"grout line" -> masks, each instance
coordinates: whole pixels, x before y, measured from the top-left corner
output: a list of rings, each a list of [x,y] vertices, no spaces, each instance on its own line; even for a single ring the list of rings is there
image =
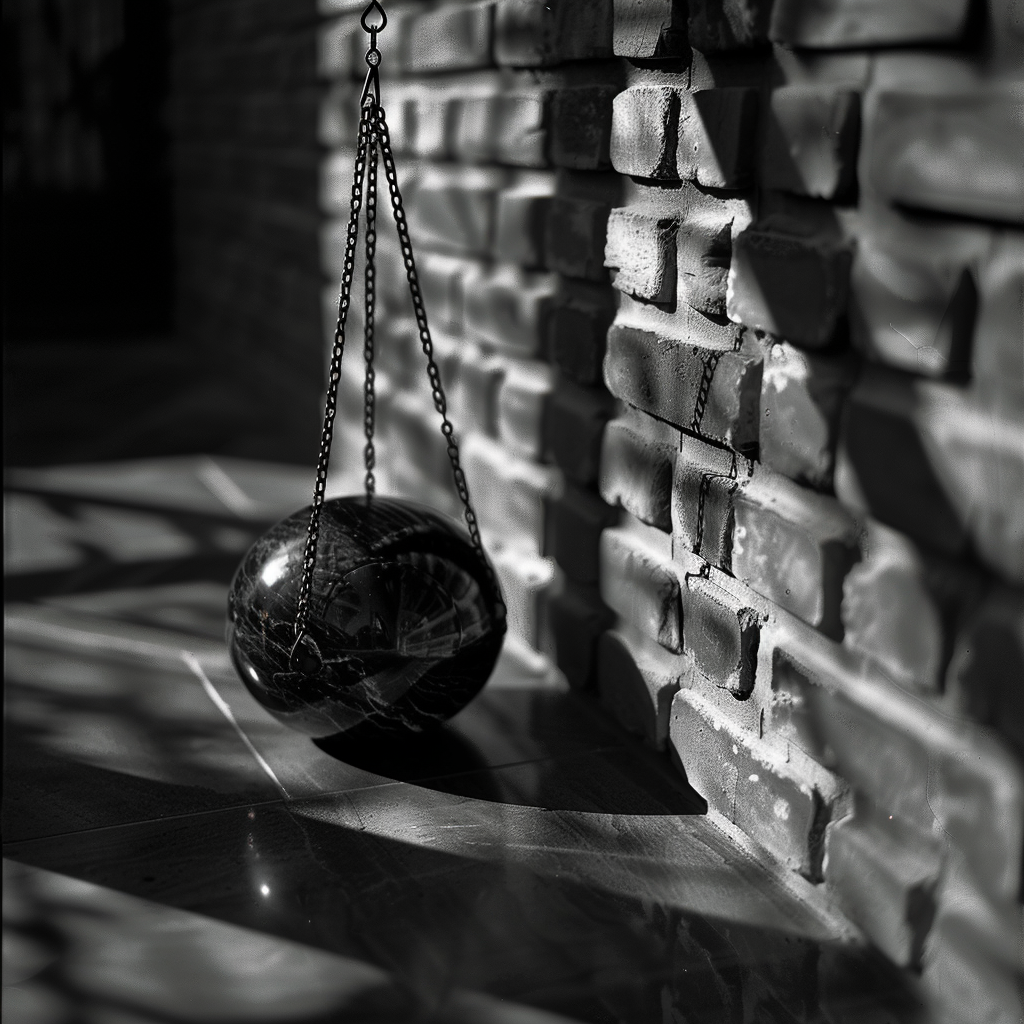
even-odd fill
[[[229,706],[217,691],[208,678],[198,660],[190,651],[182,650],[180,654],[181,658],[201,683],[208,696],[229,722],[257,762],[271,780],[284,799],[290,799],[289,794],[267,762],[255,747],[237,722]]]

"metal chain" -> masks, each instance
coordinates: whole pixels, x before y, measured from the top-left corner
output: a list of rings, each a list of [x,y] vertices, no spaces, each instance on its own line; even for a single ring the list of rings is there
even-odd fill
[[[427,360],[427,371],[435,409],[441,417],[441,432],[445,439],[455,485],[464,509],[464,515],[472,543],[480,555],[495,593],[502,615],[506,611],[498,584],[484,550],[475,511],[472,505],[464,470],[461,465],[458,445],[453,426],[447,415],[447,404],[438,367],[434,359],[432,342],[396,170],[384,108],[379,105],[376,109],[376,128],[397,231],[422,349]]]
[[[351,299],[351,289],[354,272],[359,216],[363,195],[363,182],[370,141],[371,116],[368,109],[363,109],[360,118],[342,277],[339,296],[338,315],[329,372],[325,411],[314,488],[313,500],[304,552],[294,631],[297,640],[291,656],[294,661],[308,622],[309,602],[316,551],[329,462],[345,338],[346,322]]]
[[[296,639],[290,658],[293,670],[301,664],[304,656],[320,658],[315,643],[308,635],[309,603],[330,455],[355,260],[364,177],[366,181],[367,228],[366,235],[364,354],[366,373],[364,386],[365,482],[368,500],[375,492],[375,450],[374,446],[375,410],[374,332],[375,324],[376,272],[375,268],[378,145],[383,162],[421,345],[427,360],[427,369],[434,405],[442,420],[441,430],[472,543],[479,554],[496,597],[499,617],[507,613],[493,569],[485,554],[452,424],[447,415],[447,403],[436,361],[420,287],[384,111],[379,102],[378,67],[381,57],[376,45],[376,35],[386,24],[386,16],[378,3],[373,2],[364,11],[362,23],[371,40],[365,59],[369,68],[360,101],[361,111],[336,329],[329,373],[325,412],[311,512],[304,551],[294,630]],[[381,23],[375,26],[366,21],[373,9],[380,13]],[[308,650],[299,652],[304,641]]]
[[[364,393],[364,433],[367,441],[364,449],[365,477],[365,490],[368,498],[375,494],[375,450],[374,446],[375,408],[374,331],[375,326],[376,274],[375,262],[376,238],[377,178],[378,156],[376,126],[376,104],[371,101],[369,108],[370,129],[366,189],[365,287],[364,320],[364,352],[365,370]]]

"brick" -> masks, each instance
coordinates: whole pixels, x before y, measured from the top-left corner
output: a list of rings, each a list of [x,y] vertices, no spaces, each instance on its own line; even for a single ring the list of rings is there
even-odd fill
[[[607,203],[555,196],[549,204],[545,225],[545,249],[548,269],[570,276],[604,283],[608,276],[604,266],[604,246],[610,207]]]
[[[551,186],[546,187],[540,183],[529,183],[522,186],[502,191],[498,198],[495,256],[504,261],[515,263],[526,269],[547,269],[545,239],[552,206]]]
[[[734,239],[731,265],[728,278],[727,311],[731,320],[781,336],[800,347],[819,348],[831,343],[840,319],[846,311],[851,256],[848,249],[824,238],[802,238],[748,229]]]
[[[546,422],[548,433],[545,444],[545,453],[562,470],[567,478],[580,485],[592,485],[597,481],[601,458],[602,440],[607,423],[614,413],[614,402],[603,389],[585,388],[562,378],[557,384],[550,398]]]
[[[480,435],[471,435],[462,441],[462,459],[474,504],[482,530],[495,536],[507,548],[542,555],[548,553],[549,505],[561,492],[563,484],[560,472],[552,467],[540,466],[511,456],[504,447],[491,439]]]
[[[513,166],[544,167],[548,164],[547,96],[542,92],[534,90],[467,97],[459,101],[459,111],[456,121],[454,149],[459,157],[474,162],[494,162]]]
[[[672,146],[678,126],[680,103],[678,93],[667,87],[632,87],[614,98],[610,147],[611,164],[618,172],[640,178],[655,179],[671,179],[676,177],[675,164],[676,155]]]
[[[663,559],[623,528],[614,528],[603,531],[600,541],[600,586],[602,599],[630,625],[668,650],[678,654],[682,651],[682,613],[680,579],[676,567],[667,559]]]
[[[1024,391],[1024,237],[1017,233],[1003,232],[996,236],[992,250],[982,261],[978,271],[979,306],[974,336],[971,362],[973,376],[1001,390]]]
[[[671,708],[670,741],[683,766],[689,783],[705,798],[710,806],[751,836],[792,869],[812,879],[820,877],[823,832],[835,806],[841,804],[845,794],[839,780],[821,768],[814,772],[798,773],[777,752],[751,734],[736,728],[729,719],[693,690],[682,689],[676,694]]]
[[[759,445],[760,459],[765,466],[798,482],[819,490],[831,490],[840,419],[843,403],[855,380],[859,362],[847,356],[835,356],[804,352],[784,342],[771,346],[765,358],[761,392]]]
[[[596,585],[599,578],[599,553],[601,532],[606,528],[614,526],[618,519],[618,511],[592,492],[568,483],[562,496],[552,504],[552,555],[568,578],[580,584]]]
[[[776,0],[773,6],[770,33],[772,40],[796,48],[838,49],[916,43],[954,42],[961,37],[967,21],[969,6],[968,0],[935,0],[926,4],[891,5],[878,0],[857,0],[839,5],[832,0]]]
[[[611,134],[611,162],[618,172],[641,178],[667,180],[692,180],[708,187],[735,189],[749,184],[752,173],[752,143],[757,117],[756,90],[738,87],[681,92],[664,87],[631,87],[614,98]]]
[[[868,176],[874,191],[891,201],[915,207],[1020,225],[1024,223],[1024,167],[1019,157],[1024,148],[1024,103],[1013,93],[988,92],[944,95],[892,92],[884,92],[876,98],[872,119],[867,123]]]
[[[681,428],[721,441],[740,451],[756,450],[758,413],[763,355],[753,337],[746,336],[738,350],[722,352],[687,345],[621,324],[614,324],[609,332],[605,368],[605,382],[611,393],[637,407]]]
[[[615,55],[635,60],[654,61],[689,59],[690,47],[687,32],[687,4],[679,0],[614,0],[613,50]]]
[[[967,715],[973,720],[997,730],[1019,757],[1024,761],[1024,595],[1018,590],[995,588],[984,599],[958,631],[945,682],[947,705],[954,714]]]
[[[630,643],[628,631],[608,630],[598,640],[596,674],[598,691],[602,703],[627,730],[640,734],[650,745],[663,750],[668,739],[672,700],[680,685],[677,663],[666,666],[661,658],[644,658],[642,645]]]
[[[925,942],[935,914],[935,892],[942,870],[942,849],[935,839],[882,816],[858,813],[827,826],[825,844],[824,877],[829,891],[840,907],[894,963],[902,967],[919,967]]]
[[[839,201],[851,200],[856,193],[856,167],[860,125],[860,95],[854,91],[809,85],[787,85],[772,91],[768,110],[764,144],[759,161],[759,179],[764,186],[797,194]]]
[[[723,204],[717,202],[707,209],[690,209],[679,225],[675,240],[676,256],[676,290],[678,297],[694,309],[708,316],[723,317],[726,313],[727,280],[731,260],[734,213]]]
[[[676,295],[676,233],[678,224],[673,218],[660,216],[656,213],[635,207],[612,209],[608,221],[604,264],[615,270],[611,279],[617,289],[644,300],[668,304],[674,303]]]
[[[557,283],[552,275],[529,273],[505,264],[483,276],[466,296],[466,328],[473,335],[504,351],[520,356],[534,356],[543,352]]]
[[[559,593],[552,595],[548,603],[548,610],[553,659],[572,687],[589,688],[596,679],[598,642],[601,634],[613,624],[614,615],[603,603],[595,588],[577,587],[568,581]]]
[[[767,45],[771,5],[751,0],[689,0],[688,30],[691,46],[703,53],[712,53],[754,48]]]
[[[491,354],[486,354],[477,345],[463,345],[461,356],[462,363],[457,387],[453,395],[453,411],[459,417],[455,421],[461,433],[474,430],[496,438],[498,434],[498,395],[507,367],[506,361]]]
[[[743,87],[727,87],[687,93],[680,97],[676,170],[679,178],[695,181],[706,187],[730,189],[740,188],[752,183],[753,141],[756,128],[758,98],[756,90]]]
[[[495,28],[495,58],[500,65],[516,67],[545,67],[573,60],[599,59],[611,55],[611,0],[499,0]]]
[[[706,680],[742,699],[749,698],[754,686],[763,612],[716,583],[701,576],[689,576],[683,596],[683,612],[685,627],[684,641],[697,669]]]
[[[414,155],[435,160],[447,159],[453,155],[453,137],[456,125],[455,104],[448,96],[433,94],[424,90],[407,101],[406,114],[410,144],[409,149]],[[392,138],[396,133],[392,130]]]
[[[598,86],[591,85],[557,89],[551,98],[550,158],[555,166],[572,169],[595,171],[609,168],[612,125],[612,102],[619,90],[617,86]]]
[[[1019,763],[988,730],[951,718],[933,705],[907,693],[830,640],[779,612],[769,640],[776,650],[774,690],[782,683],[789,689],[781,704],[790,723],[790,741],[842,776],[880,812],[921,831],[942,835],[963,854],[981,889],[998,899],[1016,899],[1021,883],[1021,852],[1024,845],[1024,776]],[[788,668],[781,680],[777,669],[788,662]],[[774,707],[770,727],[777,729]]]
[[[491,557],[507,609],[509,633],[536,650],[540,648],[544,630],[542,620],[546,596],[558,589],[559,575],[553,560],[525,553],[519,550],[490,545]]]
[[[907,537],[872,520],[866,521],[859,541],[860,559],[852,568],[843,583],[842,619],[845,645],[870,657],[883,667],[888,677],[903,686],[933,693],[940,691],[959,622],[980,597],[978,575],[963,565],[922,550]]]
[[[614,308],[609,290],[590,283],[562,278],[559,282],[557,301],[548,322],[548,348],[551,360],[571,379],[582,385],[601,384],[608,328],[614,315]]]
[[[989,244],[989,232],[982,229],[938,227],[906,230],[901,223],[889,231],[864,232],[857,245],[851,272],[851,338],[854,344],[873,360],[923,375],[964,379],[968,374],[979,297],[973,265]]]
[[[456,5],[450,5],[426,12],[408,16],[403,22],[402,30],[403,42],[402,64],[405,70],[417,73],[476,69],[492,65],[493,16],[494,2],[478,2]]]
[[[480,273],[479,265],[461,258],[425,251],[416,259],[423,295],[432,326],[456,334],[461,334],[464,326],[466,280],[478,277]],[[408,302],[404,294],[401,299]]]
[[[358,24],[350,18],[338,18],[320,26],[317,33],[317,69],[320,76],[326,78],[350,78],[353,73],[353,41],[356,36],[365,36]]]
[[[732,573],[755,591],[830,636],[842,636],[840,617],[844,580],[858,554],[856,523],[835,499],[800,487],[786,478],[763,471],[754,473],[733,495]]]
[[[612,420],[605,429],[600,466],[600,493],[606,502],[619,505],[642,521],[664,531],[670,530],[672,526],[670,508],[674,464],[679,446],[678,431],[674,434],[639,414],[635,413]]]
[[[522,362],[510,361],[502,378],[497,397],[497,423],[499,440],[516,456],[535,461],[540,460],[548,430],[546,422],[550,397],[555,385],[555,370],[547,363],[536,361]]]
[[[497,203],[497,196],[505,177],[499,173],[478,169],[460,167],[456,170],[437,168],[424,175],[417,188],[414,200],[409,201],[410,232],[417,250],[426,247],[451,252],[485,256],[490,254],[494,241]]]
[[[1024,491],[1024,406],[1020,402],[993,410],[983,398],[947,384],[903,377],[871,367],[852,391],[846,405],[837,458],[835,491],[843,502],[951,555],[963,553],[970,544],[986,565],[1009,582],[1024,583],[1024,504],[1018,498]]]
[[[681,446],[676,458],[672,486],[671,518],[674,550],[693,552],[709,563],[727,572],[731,572],[733,521],[733,494],[753,472],[754,464],[731,450],[709,444],[688,434],[683,434]]]

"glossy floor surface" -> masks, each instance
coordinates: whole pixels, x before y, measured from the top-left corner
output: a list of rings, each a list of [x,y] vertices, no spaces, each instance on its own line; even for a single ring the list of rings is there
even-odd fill
[[[4,1021],[452,1021],[729,1022],[911,1019],[898,981],[806,884],[773,867],[704,814],[702,802],[665,759],[620,730],[588,696],[571,692],[544,664],[510,646],[482,694],[438,734],[397,744],[360,740],[312,741],[274,721],[253,701],[229,665],[222,637],[226,585],[245,548],[272,522],[307,502],[308,474],[273,466],[192,458],[12,473],[7,479],[4,849]]]

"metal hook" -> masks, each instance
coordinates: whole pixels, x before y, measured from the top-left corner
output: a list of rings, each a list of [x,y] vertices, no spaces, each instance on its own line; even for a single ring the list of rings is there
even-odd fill
[[[363,30],[374,35],[384,29],[387,23],[387,17],[385,12],[378,0],[372,0],[365,9],[361,17],[361,25]],[[380,23],[376,25],[368,24],[367,18],[375,12],[380,16]]]

